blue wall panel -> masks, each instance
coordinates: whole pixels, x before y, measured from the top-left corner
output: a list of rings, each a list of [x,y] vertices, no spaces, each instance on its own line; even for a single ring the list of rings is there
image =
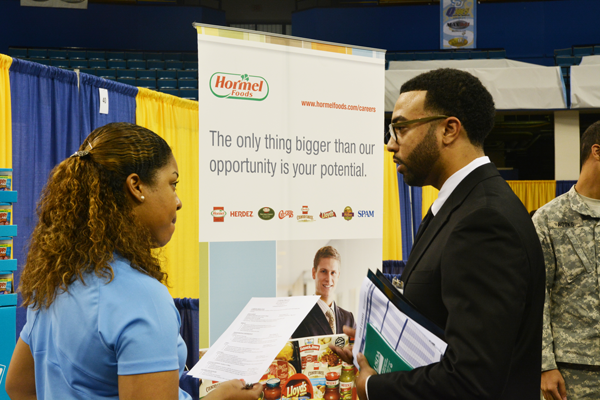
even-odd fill
[[[147,5],[141,6],[89,3],[87,10],[37,7],[21,7],[19,0],[0,0],[0,53],[6,54],[9,46],[22,47],[81,47],[93,49],[102,49],[156,51],[197,51],[197,34],[191,23],[195,22],[220,25],[225,25],[225,12],[202,7],[184,7]]]
[[[265,241],[263,242],[218,242],[209,244],[210,318],[210,344],[212,345],[227,328],[252,297],[276,297],[276,241]]]
[[[508,58],[554,66],[553,49],[590,44],[600,44],[600,26],[595,19],[600,13],[600,2],[596,0],[554,0],[547,1],[480,3],[477,10],[478,18],[478,48],[506,48]],[[318,8],[294,13],[292,17],[294,36],[361,46],[380,48],[390,51],[414,51],[439,49],[439,4],[425,5],[376,7],[359,7],[338,9],[330,8]]]

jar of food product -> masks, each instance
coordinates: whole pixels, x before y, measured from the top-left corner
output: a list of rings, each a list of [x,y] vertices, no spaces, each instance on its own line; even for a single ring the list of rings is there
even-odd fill
[[[323,399],[326,400],[340,400],[340,391],[339,387],[340,383],[339,378],[339,374],[336,372],[330,372],[326,374],[326,390]]]
[[[280,383],[280,379],[276,378],[271,379],[267,380],[266,385],[264,392],[264,400],[280,400],[282,393]]]
[[[354,385],[355,378],[355,374],[354,365],[343,362],[342,365],[342,373],[340,377],[340,399],[345,400],[352,400],[352,392]]]

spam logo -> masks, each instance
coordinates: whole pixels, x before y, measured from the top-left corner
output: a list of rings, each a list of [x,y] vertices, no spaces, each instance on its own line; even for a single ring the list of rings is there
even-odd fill
[[[261,101],[267,98],[269,91],[269,84],[263,77],[245,74],[235,74],[231,73],[217,72],[212,75],[209,84],[211,92],[217,97],[222,98]]]

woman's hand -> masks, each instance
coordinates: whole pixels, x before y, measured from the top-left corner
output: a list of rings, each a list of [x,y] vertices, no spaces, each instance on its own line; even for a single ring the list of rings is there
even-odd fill
[[[263,385],[259,383],[254,384],[252,388],[248,389],[245,389],[245,385],[243,381],[239,380],[230,380],[220,384],[214,389],[208,393],[209,394],[202,399],[211,400],[257,400],[263,390]]]

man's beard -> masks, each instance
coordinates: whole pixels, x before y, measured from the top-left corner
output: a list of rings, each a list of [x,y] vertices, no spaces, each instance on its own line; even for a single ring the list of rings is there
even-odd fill
[[[411,186],[424,186],[427,178],[429,177],[432,167],[439,158],[440,152],[436,141],[435,126],[431,126],[422,140],[407,157],[406,162],[401,162],[405,168],[403,175],[404,182]]]

